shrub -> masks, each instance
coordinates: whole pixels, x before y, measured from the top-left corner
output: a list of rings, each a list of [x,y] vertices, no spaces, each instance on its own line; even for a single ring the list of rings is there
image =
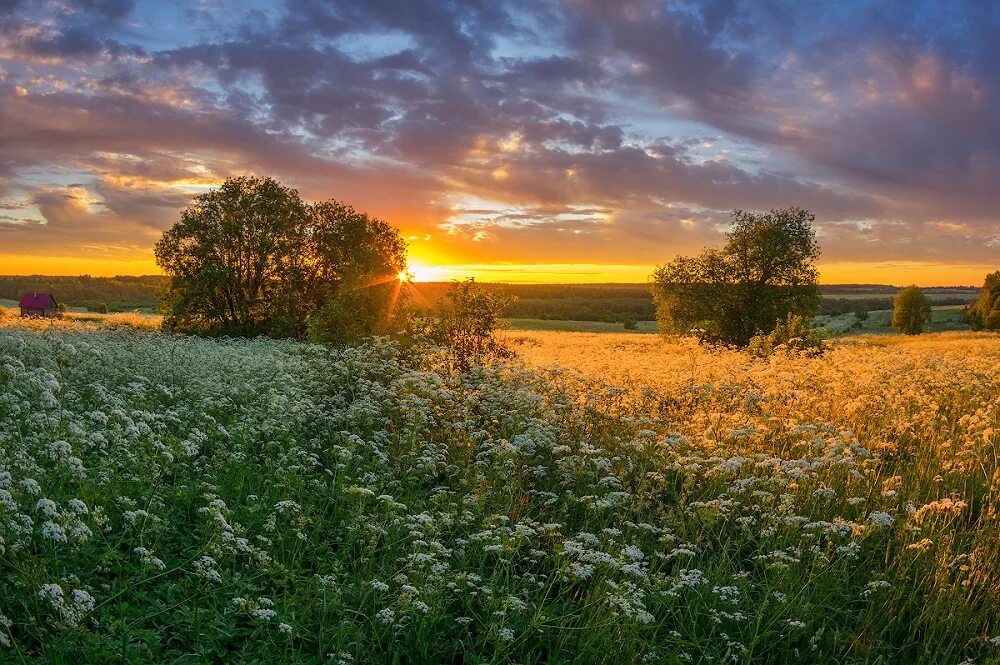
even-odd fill
[[[449,363],[453,369],[464,372],[469,370],[473,365],[487,364],[513,355],[512,349],[496,334],[502,327],[501,315],[511,301],[510,297],[500,293],[483,289],[471,278],[462,282],[455,282],[445,294],[438,306],[437,317],[429,324],[429,338],[447,350]]]
[[[311,341],[341,345],[357,343],[368,337],[384,335],[396,335],[409,329],[410,317],[407,297],[398,280],[390,283],[368,286],[343,287],[310,317],[308,323],[308,337]]]
[[[747,349],[751,355],[759,357],[768,357],[777,352],[792,354],[817,355],[822,353],[824,349],[822,334],[812,327],[809,319],[795,314],[788,314],[785,320],[779,321],[774,330],[766,334],[758,334],[751,339]]]
[[[622,317],[623,326],[625,330],[637,330],[637,322],[633,317],[629,316]]]

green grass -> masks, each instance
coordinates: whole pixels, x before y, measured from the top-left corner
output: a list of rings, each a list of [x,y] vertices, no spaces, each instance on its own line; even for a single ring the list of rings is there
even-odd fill
[[[891,310],[877,310],[869,312],[869,318],[863,322],[861,329],[850,328],[855,320],[854,314],[850,313],[834,316],[817,316],[814,320],[814,325],[825,329],[829,335],[834,337],[864,334],[898,334],[891,326]],[[932,320],[926,332],[939,332],[965,330],[970,329],[964,317],[963,306],[957,305],[932,307]]]

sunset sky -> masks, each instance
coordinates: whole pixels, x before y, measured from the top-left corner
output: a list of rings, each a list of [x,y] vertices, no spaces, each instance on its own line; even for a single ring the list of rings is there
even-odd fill
[[[235,174],[272,175],[311,200],[335,198],[392,222],[407,236],[417,279],[447,279],[471,274],[486,281],[645,281],[655,264],[721,241],[730,210],[800,205],[818,215],[822,281],[980,285],[986,272],[1000,268],[1000,2],[698,2],[349,0],[280,2],[95,0],[0,0],[0,274],[143,274],[157,272],[151,247],[194,195]]]

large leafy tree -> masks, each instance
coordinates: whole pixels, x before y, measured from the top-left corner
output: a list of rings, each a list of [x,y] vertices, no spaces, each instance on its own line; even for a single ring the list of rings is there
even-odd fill
[[[156,263],[172,278],[165,297],[166,313],[165,326],[175,329],[245,335],[264,333],[278,306],[279,296],[292,290],[288,280],[296,273],[295,266],[299,261],[295,250],[302,245],[306,207],[295,190],[283,186],[271,178],[239,177],[228,179],[219,187],[200,195],[182,212],[180,221],[164,233],[155,248]]]
[[[329,324],[312,331],[318,339],[344,339],[343,335],[328,329],[331,322],[350,321],[352,337],[383,332],[383,325],[398,297],[387,297],[385,291],[394,289],[398,296],[398,274],[406,265],[406,247],[397,230],[382,220],[374,219],[334,200],[312,204],[303,202],[297,192],[269,178],[241,177],[227,179],[221,187],[201,195],[182,213],[181,221],[165,233],[155,248],[158,263],[171,278],[165,299],[167,314],[165,325],[171,329],[235,335],[267,335],[302,337],[321,319]],[[323,315],[324,309],[337,303],[350,303],[356,315],[352,318]],[[350,290],[368,290],[363,297],[345,297]]]
[[[820,296],[815,260],[820,256],[813,226],[815,216],[800,208],[790,207],[765,213],[737,210],[732,213],[732,227],[727,235],[727,244],[721,249],[708,249],[693,257],[681,256],[655,270],[651,287],[659,323],[663,330],[682,334],[698,330],[703,339],[744,346],[757,334],[770,332],[790,314],[811,317],[819,308]]]
[[[967,316],[971,326],[975,330],[985,330],[1000,331],[1000,270],[987,275],[977,300],[967,309]]]
[[[891,324],[893,328],[904,334],[913,335],[922,333],[930,322],[932,315],[930,301],[926,294],[918,287],[914,285],[900,290],[894,298]]]

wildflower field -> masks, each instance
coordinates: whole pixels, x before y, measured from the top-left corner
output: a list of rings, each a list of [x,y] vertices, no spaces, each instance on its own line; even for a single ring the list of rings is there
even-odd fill
[[[0,662],[269,663],[997,663],[1000,655],[1000,474],[1000,338],[968,333],[850,339],[818,357],[756,359],[647,335],[510,332],[521,360],[460,375],[448,372],[435,349],[379,343],[339,350],[288,341],[199,339],[125,327],[101,328],[77,322],[23,324],[8,317],[0,330]]]

